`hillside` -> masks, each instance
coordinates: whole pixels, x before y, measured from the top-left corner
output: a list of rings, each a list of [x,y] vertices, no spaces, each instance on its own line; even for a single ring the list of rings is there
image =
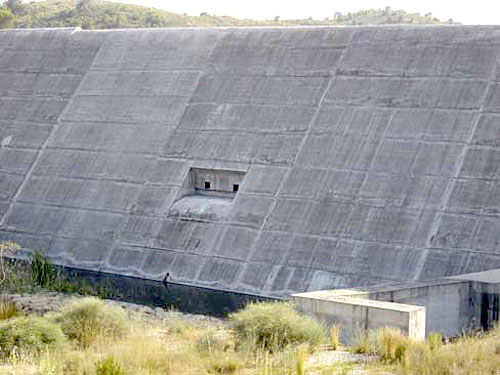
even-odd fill
[[[429,14],[424,16],[419,14],[413,14],[400,10],[393,10],[389,7],[383,10],[367,10],[345,15],[338,13],[332,14],[331,18],[326,18],[322,20],[307,19],[291,20],[281,20],[277,17],[273,20],[261,21],[246,19],[238,19],[226,16],[217,16],[203,13],[198,16],[189,16],[185,14],[178,14],[151,8],[133,5],[113,3],[99,0],[48,0],[43,2],[29,3],[19,3],[15,9],[15,18],[13,26],[19,28],[71,27],[79,26],[85,29],[142,28],[167,27],[196,27],[219,26],[286,26],[309,25],[332,25],[407,24],[428,24],[453,23],[452,20],[443,22]],[[11,22],[5,24],[11,26]]]

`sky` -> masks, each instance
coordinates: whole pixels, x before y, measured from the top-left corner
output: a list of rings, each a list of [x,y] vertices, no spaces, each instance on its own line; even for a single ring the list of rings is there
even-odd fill
[[[369,9],[383,9],[387,6],[391,6],[395,10],[402,9],[408,12],[425,14],[430,12],[434,16],[444,21],[451,18],[455,21],[465,24],[500,24],[500,0],[453,1],[431,0],[350,0],[341,2],[337,1],[315,0],[252,0],[248,1],[228,0],[185,0],[179,1],[157,0],[110,0],[115,2],[128,3],[158,8],[176,13],[186,13],[190,15],[198,15],[203,12],[216,15],[226,15],[239,18],[264,19],[273,19],[277,15],[281,19],[306,18],[323,19],[327,17],[332,18],[335,12],[345,13]]]

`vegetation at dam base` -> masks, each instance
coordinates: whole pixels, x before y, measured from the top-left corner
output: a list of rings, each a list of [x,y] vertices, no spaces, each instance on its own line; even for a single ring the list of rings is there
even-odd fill
[[[347,14],[335,13],[332,4],[332,15],[321,20],[316,20],[309,18],[294,20],[280,20],[279,14],[272,20],[260,21],[248,19],[239,19],[227,16],[221,16],[211,15],[205,12],[197,16],[189,16],[185,14],[178,14],[157,9],[134,5],[113,3],[100,0],[49,0],[41,2],[23,2],[19,0],[7,0],[0,9],[0,28],[13,28],[81,27],[85,29],[142,28],[169,27],[241,26],[279,26],[320,25],[327,26],[350,25],[405,24],[428,24],[455,23],[451,19],[444,22],[434,17],[429,13],[425,15],[414,13],[408,13],[402,10],[394,10],[389,7],[382,10],[371,9]]]
[[[290,374],[440,374],[498,374],[500,367],[500,328],[474,336],[463,336],[445,344],[439,334],[429,335],[427,342],[415,342],[393,328],[360,333],[356,344],[350,348],[340,346],[337,340],[342,327],[334,326],[329,330],[319,322],[299,314],[286,302],[254,302],[225,319],[210,318],[192,319],[173,311],[167,311],[158,316],[145,315],[138,310],[125,309],[116,303],[91,297],[79,297],[72,293],[62,307],[54,307],[48,312],[27,311],[18,304],[11,293],[37,293],[37,297],[51,290],[75,291],[68,280],[58,281],[58,274],[44,255],[35,253],[30,262],[30,267],[21,275],[10,262],[4,265],[5,277],[0,287],[4,293],[0,299],[0,375],[34,374],[47,375],[72,375],[241,374],[255,375]],[[8,249],[17,250],[10,244]]]
[[[181,319],[172,312],[166,312],[162,319],[148,319],[93,297],[77,299],[55,312],[41,317],[35,315],[11,316],[0,321],[0,374],[83,375],[246,374],[250,375],[315,374],[497,374],[500,364],[500,328],[475,338],[463,337],[453,343],[443,344],[439,336],[432,336],[428,342],[413,342],[396,330],[387,328],[372,332],[360,339],[355,347],[334,349],[326,344],[326,334],[316,337],[312,335],[301,342],[292,342],[286,337],[296,329],[300,330],[303,323],[300,316],[288,332],[281,329],[291,322],[277,314],[286,308],[293,315],[292,307],[279,302],[251,304],[244,310],[231,316],[228,321],[217,320],[200,322]],[[243,315],[252,314],[252,309],[264,309],[273,315],[266,322],[272,322],[271,326],[262,323],[259,327],[241,319]],[[288,345],[265,347],[261,332],[274,332],[276,340]],[[254,335],[241,336],[235,326],[242,325]],[[3,298],[0,305],[8,304],[8,298]],[[315,346],[319,337],[323,345]]]

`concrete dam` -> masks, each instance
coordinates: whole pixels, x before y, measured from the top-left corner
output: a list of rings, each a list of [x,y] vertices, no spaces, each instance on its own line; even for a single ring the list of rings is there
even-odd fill
[[[323,289],[361,287],[430,280],[500,267],[500,26],[392,26],[388,27],[203,28],[93,31],[70,29],[0,31],[0,240],[16,241],[26,250],[44,250],[56,264],[161,281],[167,273],[173,283],[272,297]]]

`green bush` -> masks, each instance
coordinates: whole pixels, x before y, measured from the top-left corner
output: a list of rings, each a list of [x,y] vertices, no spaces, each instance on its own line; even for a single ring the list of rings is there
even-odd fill
[[[95,363],[95,374],[98,375],[123,375],[124,373],[121,368],[121,367],[112,356],[108,356],[108,357]]]
[[[11,299],[4,295],[0,295],[0,320],[3,320],[11,318],[17,315],[18,312],[16,303]]]
[[[244,367],[244,361],[235,354],[224,353],[218,356],[213,356],[209,357],[206,361],[206,369],[209,374],[225,374],[227,375],[235,373]]]
[[[53,316],[54,321],[62,325],[63,330],[70,339],[74,339],[84,346],[88,346],[99,337],[121,337],[128,331],[127,317],[125,311],[120,307],[106,304],[102,301],[93,297],[88,297],[83,299],[77,300],[65,307],[58,313]]]
[[[10,356],[12,352],[26,352],[33,353],[40,352],[48,347],[59,346],[65,342],[65,337],[60,326],[52,322],[45,318],[36,316],[27,316],[25,317],[19,317],[7,320],[0,323],[0,356],[5,357]]]
[[[11,10],[8,7],[4,6],[0,6],[0,29],[7,29],[12,28],[14,23],[15,17]]]
[[[33,278],[36,284],[41,287],[46,287],[52,285],[56,279],[57,275],[55,270],[48,257],[44,254],[35,250],[31,255],[31,262],[32,272]]]
[[[295,345],[303,343],[308,343],[311,349],[315,349],[321,344],[326,342],[326,332],[325,327],[313,318],[304,316],[296,312],[291,304],[281,302],[263,303],[261,302],[248,304],[244,309],[230,316],[233,328],[237,337],[239,345],[248,345],[248,343],[256,349],[261,349],[273,352],[280,350],[290,345]]]

